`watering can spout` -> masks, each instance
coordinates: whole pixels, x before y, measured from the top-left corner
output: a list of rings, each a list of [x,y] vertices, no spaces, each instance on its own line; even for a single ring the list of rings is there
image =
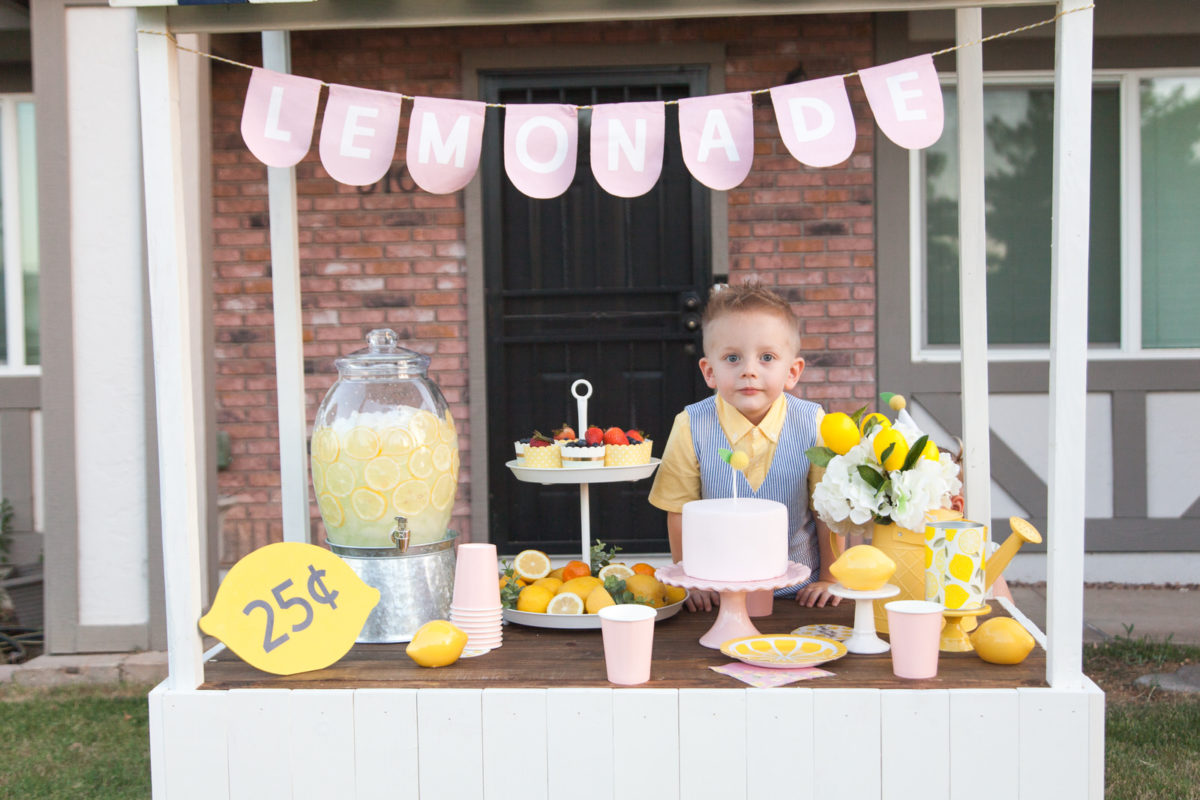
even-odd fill
[[[1042,542],[1042,535],[1027,521],[1017,517],[1009,517],[1012,532],[1010,536],[987,560],[985,570],[985,588],[989,590],[1006,568],[1013,557],[1026,542],[1036,544]]]

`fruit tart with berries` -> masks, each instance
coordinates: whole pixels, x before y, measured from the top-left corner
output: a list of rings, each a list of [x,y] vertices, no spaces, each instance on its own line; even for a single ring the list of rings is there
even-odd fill
[[[649,463],[651,458],[652,440],[647,437],[643,431],[636,429],[623,430],[618,427],[611,427],[603,431],[602,438],[605,448],[604,466],[627,466],[645,464]]]

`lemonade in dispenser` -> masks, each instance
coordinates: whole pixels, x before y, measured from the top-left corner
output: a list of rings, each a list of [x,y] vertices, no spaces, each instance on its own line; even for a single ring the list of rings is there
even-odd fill
[[[367,334],[368,347],[334,361],[340,375],[318,408],[311,441],[311,468],[315,494],[330,543],[358,548],[395,547],[391,536],[398,516],[407,519],[410,547],[444,540],[455,499],[459,466],[457,432],[446,401],[437,386],[427,378],[429,357],[399,346],[395,331],[380,328]]]

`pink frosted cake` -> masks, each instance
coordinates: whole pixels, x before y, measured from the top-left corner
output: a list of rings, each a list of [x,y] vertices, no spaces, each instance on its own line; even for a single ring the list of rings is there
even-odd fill
[[[754,581],[770,579],[784,574],[788,566],[788,518],[786,506],[779,502],[752,498],[698,500],[685,503],[682,512],[682,569],[688,576],[704,580],[723,581]]]

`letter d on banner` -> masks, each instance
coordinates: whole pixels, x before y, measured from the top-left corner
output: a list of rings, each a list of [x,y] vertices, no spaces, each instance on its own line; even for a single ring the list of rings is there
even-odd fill
[[[943,97],[931,54],[926,54],[901,61],[861,70],[859,75],[871,108],[880,127],[887,137],[900,146],[909,149],[924,149],[940,139],[944,122]]]
[[[407,169],[417,185],[425,191],[437,194],[447,194],[460,190],[468,184],[476,172],[479,163],[486,105],[481,102],[417,97],[412,110],[406,150]]]
[[[304,157],[311,144],[321,85],[320,81],[254,67],[249,83],[241,121],[241,135],[251,153],[263,163],[273,167],[292,167]]]
[[[856,130],[852,112],[842,76],[832,76],[827,78],[772,88],[770,93],[782,139],[793,157],[804,164],[814,167],[828,167],[844,162],[852,154],[856,140]]]
[[[575,174],[578,142],[577,110],[574,106],[543,104],[506,105],[504,123],[504,164],[506,173],[517,189],[528,196],[540,199],[550,199],[563,194],[571,184]]]
[[[371,185],[387,174],[394,156],[403,99],[400,95],[340,85],[332,85],[324,113],[319,148],[322,164],[335,180],[348,185]]]

